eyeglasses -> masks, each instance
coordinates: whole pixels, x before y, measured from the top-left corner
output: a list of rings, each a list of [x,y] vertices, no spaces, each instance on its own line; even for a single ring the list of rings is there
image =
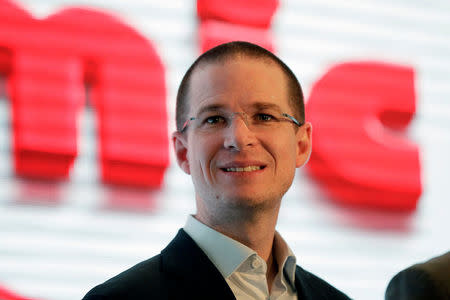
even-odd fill
[[[231,125],[234,118],[239,115],[246,125],[249,130],[254,131],[269,131],[277,128],[284,122],[289,122],[294,124],[299,127],[303,125],[303,122],[299,122],[296,118],[288,114],[275,112],[265,113],[258,112],[251,115],[251,116],[244,112],[215,112],[204,113],[197,117],[191,117],[184,123],[180,132],[183,133],[189,125],[195,121],[195,128],[201,131],[208,132],[216,132],[222,129],[227,128]]]

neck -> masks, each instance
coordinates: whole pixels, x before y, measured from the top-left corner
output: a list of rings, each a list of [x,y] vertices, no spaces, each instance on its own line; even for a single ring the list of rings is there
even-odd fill
[[[277,206],[269,209],[257,210],[229,209],[221,209],[221,214],[209,214],[204,210],[199,209],[195,217],[201,222],[221,233],[245,245],[255,251],[260,257],[264,259],[270,268],[274,260],[271,258],[276,224],[279,210],[279,203]]]

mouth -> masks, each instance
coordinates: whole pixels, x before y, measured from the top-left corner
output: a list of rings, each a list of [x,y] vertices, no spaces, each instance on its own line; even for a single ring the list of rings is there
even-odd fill
[[[265,166],[246,166],[244,167],[233,167],[221,168],[222,171],[227,172],[251,172],[261,170],[265,168]]]

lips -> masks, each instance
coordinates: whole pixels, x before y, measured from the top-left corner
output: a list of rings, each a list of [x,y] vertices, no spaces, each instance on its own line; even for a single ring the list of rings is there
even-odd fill
[[[258,166],[249,166],[245,167],[239,167],[235,168],[231,167],[232,168],[227,168],[223,169],[224,171],[229,172],[250,172],[259,170],[263,168],[264,167]]]
[[[265,164],[258,162],[232,162],[227,164],[220,167],[221,170],[225,172],[252,172],[264,169],[266,166]]]

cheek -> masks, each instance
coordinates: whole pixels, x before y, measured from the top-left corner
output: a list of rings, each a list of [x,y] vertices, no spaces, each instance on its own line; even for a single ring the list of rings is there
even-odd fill
[[[211,163],[214,159],[214,157],[218,150],[217,146],[217,142],[215,142],[211,139],[212,138],[208,139],[197,139],[190,144],[188,155],[189,163],[192,171],[196,172],[198,174],[199,172],[204,173],[205,176],[208,176],[209,170],[211,166]]]
[[[276,154],[277,164],[286,168],[287,166],[287,168],[291,167],[295,169],[296,163],[296,155],[297,151],[296,144],[293,142],[289,142],[287,143],[278,143],[274,145],[274,152],[278,154]]]
[[[290,133],[281,131],[282,132],[278,131],[277,132],[270,136],[271,137],[264,138],[264,140],[261,139],[261,143],[266,145],[266,146],[271,148],[273,152],[274,151],[278,153],[282,153],[284,154],[288,153],[292,151],[293,147],[295,147],[295,142],[293,137]]]

